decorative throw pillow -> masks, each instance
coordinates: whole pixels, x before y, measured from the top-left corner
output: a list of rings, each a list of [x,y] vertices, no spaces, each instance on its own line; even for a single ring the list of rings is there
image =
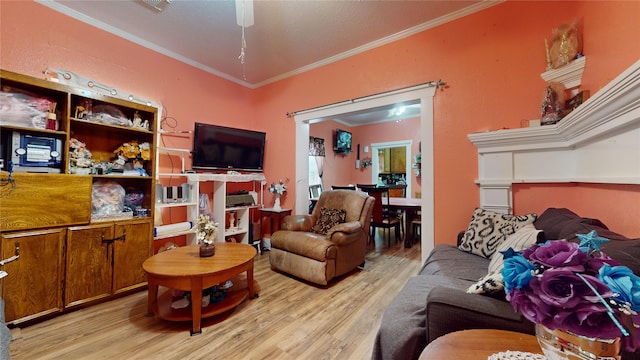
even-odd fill
[[[317,221],[311,229],[311,231],[319,234],[326,235],[329,230],[337,224],[344,223],[346,218],[346,214],[345,210],[341,209],[331,209],[322,207],[321,210],[320,216]]]
[[[497,213],[489,210],[478,208],[474,211],[468,227],[463,236],[459,245],[459,249],[463,251],[472,253],[489,259],[495,252],[498,246],[508,236],[514,233],[525,225],[532,224],[537,218],[537,214],[529,214],[521,216]]]
[[[504,260],[502,252],[507,251],[510,247],[515,251],[521,251],[538,242],[539,237],[545,235],[541,230],[537,230],[533,224],[529,224],[524,226],[513,234],[507,237],[497,248],[491,259],[488,269],[488,274],[467,289],[467,293],[473,293],[478,294],[495,292],[504,289],[502,270],[504,266]]]

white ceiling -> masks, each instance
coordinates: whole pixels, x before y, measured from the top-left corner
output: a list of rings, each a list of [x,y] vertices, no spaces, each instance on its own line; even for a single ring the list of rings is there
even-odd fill
[[[501,2],[502,0],[437,1],[433,0],[336,1],[324,0],[256,0],[253,4],[255,25],[245,28],[246,48],[244,65],[238,58],[241,49],[242,29],[236,22],[236,3],[232,0],[170,0],[164,11],[156,11],[139,0],[35,0],[41,4],[146,47],[213,74],[250,88],[255,88],[356,54],[481,10]],[[389,107],[364,114],[353,114],[340,120],[351,127],[365,123],[395,120],[399,117],[389,117]],[[419,116],[419,105],[408,108],[402,118]],[[167,0],[150,0],[156,4]]]
[[[254,25],[245,29],[246,45],[246,60],[243,67],[238,58],[241,48],[242,28],[236,24],[235,0],[172,0],[164,10],[159,12],[143,4],[142,0],[35,0],[39,3],[149,48],[214,74],[251,88],[257,87],[352,55],[359,52],[393,41],[494,5],[500,1],[461,0],[449,1],[422,0],[348,1],[310,0],[304,1],[254,0]]]

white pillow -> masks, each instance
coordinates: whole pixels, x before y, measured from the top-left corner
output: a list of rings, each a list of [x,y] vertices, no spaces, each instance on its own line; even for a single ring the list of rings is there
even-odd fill
[[[496,251],[492,256],[488,268],[488,274],[467,289],[467,293],[473,293],[478,294],[495,292],[504,289],[502,274],[502,270],[504,265],[504,260],[502,252],[507,251],[510,247],[515,251],[521,251],[536,243],[539,234],[542,230],[537,230],[533,224],[527,224],[508,237],[497,247]]]
[[[508,236],[513,234],[527,224],[531,224],[537,219],[537,214],[533,213],[519,216],[499,213],[481,208],[476,208],[473,213],[469,224],[460,242],[459,249],[463,251],[468,252],[490,259],[497,250],[497,248]]]

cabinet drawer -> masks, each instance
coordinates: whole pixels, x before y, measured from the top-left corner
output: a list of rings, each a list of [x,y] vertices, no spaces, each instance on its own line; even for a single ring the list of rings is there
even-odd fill
[[[91,176],[84,176],[64,174],[46,174],[14,173],[15,188],[11,189],[11,185],[4,185],[0,194],[0,231],[10,231],[54,227],[89,223],[91,214],[91,194],[92,180]]]

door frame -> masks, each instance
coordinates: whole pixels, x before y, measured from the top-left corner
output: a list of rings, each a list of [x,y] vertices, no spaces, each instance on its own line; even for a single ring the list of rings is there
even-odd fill
[[[420,128],[422,147],[422,172],[421,181],[422,189],[421,206],[422,222],[421,241],[421,254],[423,263],[434,246],[434,178],[433,159],[434,155],[433,140],[433,99],[437,86],[432,83],[427,83],[392,91],[391,91],[298,112],[294,114],[296,140],[295,144],[296,154],[295,171],[296,181],[295,186],[298,190],[303,189],[303,191],[295,191],[295,214],[303,214],[308,211],[309,204],[308,191],[309,176],[308,169],[309,125],[312,120],[332,116],[405,102],[419,101],[421,106],[420,123]]]

